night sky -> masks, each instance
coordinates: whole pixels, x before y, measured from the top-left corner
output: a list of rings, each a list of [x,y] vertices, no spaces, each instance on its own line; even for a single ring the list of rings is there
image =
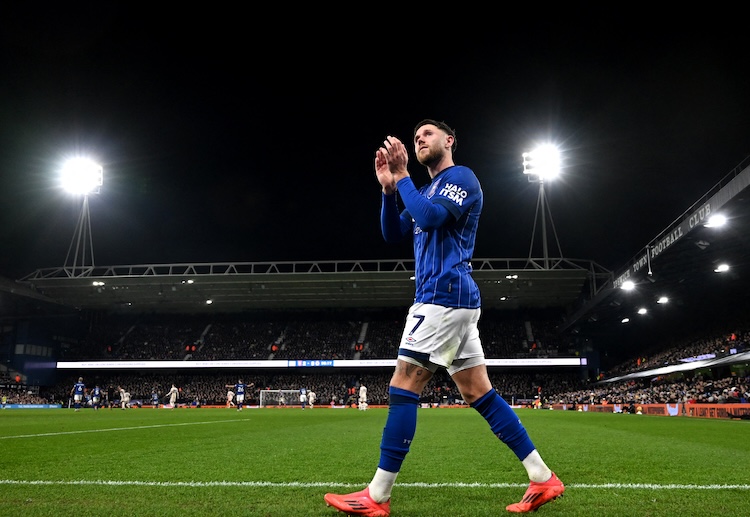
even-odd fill
[[[556,142],[564,151],[564,176],[546,189],[562,256],[593,261],[608,269],[617,270],[750,154],[750,75],[747,64],[746,29],[688,21],[625,19],[595,12],[566,11],[524,20],[516,16],[490,21],[488,12],[435,11],[413,19],[383,6],[365,16],[313,7],[280,9],[278,14],[246,13],[240,6],[169,13],[103,2],[73,13],[68,5],[0,15],[0,276],[17,279],[37,269],[63,266],[83,202],[59,189],[57,175],[65,157],[84,154],[104,167],[104,186],[89,199],[96,266],[184,262],[352,260],[412,258],[411,244],[385,245],[379,231],[380,189],[373,172],[374,152],[387,134],[411,141],[414,125],[425,117],[444,120],[458,132],[456,162],[473,168],[482,183],[486,201],[475,252],[476,258],[525,258],[530,252],[539,188],[522,174],[522,153],[543,142]],[[410,170],[417,186],[427,181],[427,172],[413,159]],[[551,242],[550,255],[557,256],[557,243]]]

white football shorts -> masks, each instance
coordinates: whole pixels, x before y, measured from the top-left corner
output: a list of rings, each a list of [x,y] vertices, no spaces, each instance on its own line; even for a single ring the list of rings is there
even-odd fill
[[[403,333],[401,338],[398,359],[423,367],[434,373],[440,367],[445,367],[450,375],[462,370],[484,364],[485,358],[479,334],[478,325],[482,309],[451,308],[432,304],[416,303],[411,306],[408,312]]]

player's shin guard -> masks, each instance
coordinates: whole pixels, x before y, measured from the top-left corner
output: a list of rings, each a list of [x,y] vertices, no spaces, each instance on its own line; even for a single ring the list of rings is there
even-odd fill
[[[515,453],[519,460],[526,458],[535,448],[522,424],[513,410],[501,396],[493,389],[472,404],[473,408],[479,412],[488,423],[493,433]]]
[[[418,394],[398,388],[390,387],[389,392],[389,410],[381,441],[381,453],[378,467],[389,472],[399,472],[402,463],[408,452],[416,430],[418,404],[419,400]]]

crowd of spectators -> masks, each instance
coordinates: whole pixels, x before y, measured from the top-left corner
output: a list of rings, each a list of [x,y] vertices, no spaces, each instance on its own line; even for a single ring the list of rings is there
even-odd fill
[[[372,319],[348,319],[336,318],[319,320],[309,317],[295,319],[275,317],[264,319],[247,319],[226,316],[220,317],[174,315],[146,316],[139,318],[122,318],[102,319],[93,324],[85,339],[76,345],[65,347],[63,360],[157,360],[306,359],[389,359],[394,357],[403,327],[403,319],[388,313]],[[479,322],[487,357],[524,357],[555,356],[561,353],[569,353],[574,346],[569,339],[555,334],[553,330],[558,320],[550,319],[531,320],[522,318],[511,319],[486,316]]]
[[[93,323],[87,336],[79,344],[65,347],[63,360],[167,360],[370,359],[394,359],[404,322],[398,314],[387,313],[376,318],[358,319],[295,317],[250,318],[226,315],[222,317],[167,315],[103,318]],[[709,372],[691,378],[689,373],[673,378],[646,378],[615,383],[581,377],[581,369],[527,372],[523,370],[490,368],[490,377],[497,391],[510,402],[540,398],[549,403],[654,403],[677,402],[707,403],[745,400],[748,396],[747,376],[727,376],[714,379]],[[86,381],[89,388],[97,384],[104,389],[122,386],[130,391],[132,400],[149,402],[152,391],[164,394],[174,382],[180,389],[180,402],[198,405],[225,404],[226,385],[236,383],[238,372],[217,370],[184,373],[184,369],[170,372],[137,373],[98,371],[88,375]],[[390,369],[351,372],[331,371],[315,373],[269,370],[245,371],[240,373],[246,381],[255,383],[255,391],[248,394],[249,403],[258,402],[258,389],[312,389],[317,393],[319,403],[345,404],[350,399],[352,387],[366,384],[372,405],[387,404]],[[479,326],[488,358],[556,356],[578,353],[573,342],[555,333],[555,319],[499,318],[485,315]],[[719,331],[675,342],[624,362],[606,373],[609,377],[701,357],[746,350],[750,325],[742,324],[730,333]],[[81,372],[75,372],[54,386],[43,387],[39,394],[8,393],[14,397],[31,397],[35,402],[67,404],[70,388]],[[440,373],[428,384],[423,401],[439,404],[461,400],[455,386],[446,374]]]

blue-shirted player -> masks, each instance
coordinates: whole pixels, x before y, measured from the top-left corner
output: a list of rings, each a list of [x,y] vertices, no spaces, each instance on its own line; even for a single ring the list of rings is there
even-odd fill
[[[74,385],[71,390],[71,394],[73,397],[75,411],[79,411],[81,407],[81,402],[83,401],[86,389],[82,376],[78,380]]]
[[[389,386],[389,410],[381,441],[380,461],[371,482],[364,490],[346,495],[325,494],[325,503],[347,514],[383,517],[390,515],[390,494],[415,434],[419,398],[428,382],[439,368],[446,368],[466,401],[484,417],[494,434],[514,452],[527,471],[530,484],[522,500],[506,507],[507,511],[521,513],[530,512],[563,494],[564,485],[543,461],[514,411],[494,389],[489,379],[478,329],[481,307],[480,290],[472,277],[472,259],[483,200],[481,185],[471,168],[454,164],[453,156],[456,146],[455,132],[443,122],[426,118],[415,127],[413,142],[416,158],[428,171],[431,182],[418,189],[414,184],[407,169],[408,153],[404,143],[389,135],[375,154],[375,172],[382,189],[381,220],[382,233],[387,242],[399,242],[408,236],[412,236],[415,259],[415,300],[408,313],[398,352],[397,364]],[[401,212],[397,203],[397,191],[405,207]]]
[[[243,408],[247,390],[255,386],[253,382],[248,385],[244,383],[241,377],[236,384],[232,385],[225,385],[225,387],[230,388],[234,388],[234,394],[235,400],[237,407],[237,411],[242,411]]]
[[[307,404],[307,390],[304,386],[299,389],[299,400],[302,410],[304,410]]]
[[[91,392],[91,400],[92,406],[94,410],[98,410],[101,406],[102,395],[102,391],[98,383]]]

